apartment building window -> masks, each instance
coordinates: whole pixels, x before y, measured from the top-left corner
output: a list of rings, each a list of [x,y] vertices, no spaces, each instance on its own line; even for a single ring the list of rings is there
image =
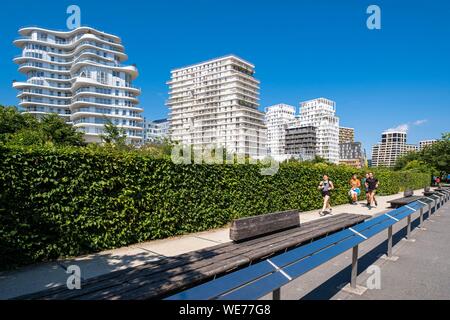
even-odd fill
[[[107,76],[106,72],[102,71],[98,71],[97,74],[97,81],[101,83],[106,84],[107,80]]]

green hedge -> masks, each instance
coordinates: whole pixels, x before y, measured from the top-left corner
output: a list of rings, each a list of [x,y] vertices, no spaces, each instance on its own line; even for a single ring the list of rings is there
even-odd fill
[[[0,268],[50,260],[66,256],[73,256],[186,233],[202,231],[223,226],[235,218],[290,209],[309,210],[321,207],[321,197],[317,187],[322,175],[327,172],[334,182],[337,190],[333,192],[333,204],[348,203],[348,180],[355,170],[348,167],[290,163],[281,165],[279,172],[273,176],[262,176],[258,165],[176,165],[167,159],[156,159],[136,153],[114,153],[83,148],[52,149],[48,148],[8,148],[0,146]],[[429,183],[429,175],[410,173],[400,173],[378,169],[377,174],[381,181],[380,194],[393,194],[406,187],[420,188]]]

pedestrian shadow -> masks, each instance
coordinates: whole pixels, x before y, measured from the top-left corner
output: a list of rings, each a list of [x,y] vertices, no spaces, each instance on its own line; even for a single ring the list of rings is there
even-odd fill
[[[343,284],[347,284],[350,282],[351,272],[351,265],[350,265],[308,293],[299,300],[330,300],[340,291]],[[365,271],[379,259],[380,255],[386,254],[387,251],[388,241],[386,240],[358,259],[358,275],[365,273]],[[407,231],[406,225],[405,227],[396,232],[393,236],[393,245],[398,244],[402,239],[406,237]],[[413,230],[419,227],[420,222],[419,218],[417,218],[411,222],[411,229]],[[424,213],[424,219],[428,219],[428,213]]]

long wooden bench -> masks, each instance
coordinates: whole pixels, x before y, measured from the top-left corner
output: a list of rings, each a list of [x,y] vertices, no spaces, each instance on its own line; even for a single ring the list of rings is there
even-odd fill
[[[404,193],[404,197],[397,199],[389,201],[388,201],[393,209],[394,208],[399,208],[403,206],[407,205],[416,201],[424,197],[420,196],[414,196],[414,191],[412,190],[406,190]]]
[[[236,270],[244,268],[263,259],[295,248],[301,245],[363,222],[371,216],[344,213],[301,224],[301,226],[241,242],[230,242],[201,250],[163,259],[159,261],[124,270],[114,272],[84,281],[80,290],[69,290],[64,286],[54,288],[17,298],[17,299],[60,300],[72,299],[91,300],[119,300],[160,299]]]
[[[379,233],[387,229],[388,235],[387,257],[392,257],[393,233],[393,225],[404,219],[407,219],[407,234],[405,238],[409,239],[412,227],[412,215],[420,211],[420,226],[422,225],[424,211],[428,205],[428,216],[431,216],[432,205],[436,206],[442,198],[434,199],[422,199],[402,208],[394,210],[371,219],[352,228],[348,228],[327,237],[320,239],[308,244],[270,258],[219,278],[168,297],[166,300],[256,300],[272,292],[274,300],[280,300],[282,287],[292,282],[299,277],[352,248],[351,279],[348,288],[357,290],[358,262],[358,249],[360,244]]]

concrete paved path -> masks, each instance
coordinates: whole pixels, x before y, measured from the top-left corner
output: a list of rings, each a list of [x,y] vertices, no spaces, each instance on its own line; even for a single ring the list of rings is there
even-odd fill
[[[70,265],[80,266],[82,279],[87,279],[114,271],[136,266],[173,256],[214,246],[221,243],[230,242],[228,228],[214,230],[160,240],[145,242],[126,247],[75,258],[62,260],[52,263],[39,264],[23,268],[16,271],[0,272],[0,299],[8,299],[43,290],[43,289],[65,284],[69,275],[65,272]],[[389,210],[387,201],[401,197],[402,193],[395,195],[383,197],[378,197],[379,206],[369,211],[362,202],[356,206],[350,205],[345,205],[334,207],[333,214],[344,213],[370,214],[375,215]],[[318,210],[300,213],[300,222],[305,222],[323,218],[318,215]],[[424,190],[417,190],[415,194],[420,195]]]

